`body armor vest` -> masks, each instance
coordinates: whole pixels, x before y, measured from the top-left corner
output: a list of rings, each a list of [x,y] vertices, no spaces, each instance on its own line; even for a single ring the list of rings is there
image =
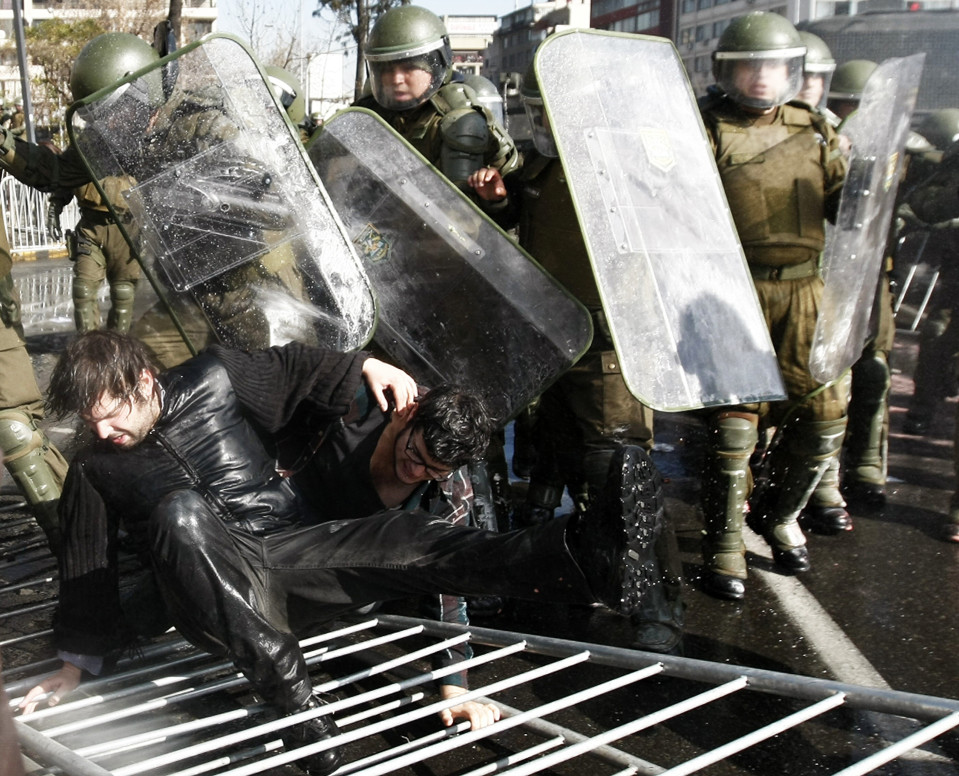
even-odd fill
[[[780,107],[771,124],[759,124],[728,100],[703,114],[715,140],[717,164],[732,214],[748,261],[762,266],[780,266],[804,263],[818,256],[825,244],[824,205],[825,199],[824,168],[827,140],[824,120],[805,109],[788,104]]]

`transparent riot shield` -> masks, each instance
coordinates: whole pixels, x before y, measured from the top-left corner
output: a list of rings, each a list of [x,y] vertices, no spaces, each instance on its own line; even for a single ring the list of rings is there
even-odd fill
[[[424,385],[453,380],[480,393],[497,419],[507,419],[523,408],[584,353],[592,338],[591,320],[587,310],[512,241],[487,216],[373,112],[351,108],[332,117],[307,149],[360,255],[377,294],[378,320],[374,341]]]
[[[867,81],[858,110],[847,121],[842,130],[852,140],[849,167],[835,226],[829,232],[823,258],[824,291],[810,358],[810,369],[815,378],[825,383],[834,379],[858,360],[869,335],[869,326],[898,186],[903,170],[904,148],[920,79],[924,54],[885,60]]]
[[[774,352],[698,110],[676,50],[667,39],[572,29],[546,38],[535,58],[536,74],[584,234],[605,311],[627,385],[635,397],[658,410],[675,411],[706,406],[780,399],[785,395]]]
[[[250,349],[297,340],[339,350],[355,349],[367,343],[375,324],[375,306],[370,284],[301,145],[248,49],[234,37],[213,35],[176,52],[150,67],[80,102],[69,113],[70,136],[97,182],[119,175],[133,183],[119,194],[101,189],[149,277],[194,352],[214,337],[229,345]]]

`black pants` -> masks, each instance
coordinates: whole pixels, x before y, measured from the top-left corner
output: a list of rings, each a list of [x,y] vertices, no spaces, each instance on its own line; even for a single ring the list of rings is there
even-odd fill
[[[557,520],[535,528],[503,534],[455,525],[419,512],[386,512],[359,520],[334,521],[258,537],[236,529],[216,517],[199,494],[183,490],[166,497],[155,509],[150,525],[153,560],[158,582],[174,625],[188,641],[213,654],[228,657],[266,699],[285,712],[297,709],[306,701],[312,688],[295,632],[305,631],[357,605],[430,593],[458,595],[487,594],[585,604],[594,600],[587,580],[565,545],[566,520]]]

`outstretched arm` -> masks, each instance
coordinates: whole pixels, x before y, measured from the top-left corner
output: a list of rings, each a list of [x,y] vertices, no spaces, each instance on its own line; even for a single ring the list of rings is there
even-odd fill
[[[486,704],[475,701],[468,701],[441,711],[441,718],[444,725],[448,727],[452,726],[456,720],[469,720],[472,731],[491,725],[501,717],[500,709],[493,704]],[[444,700],[449,700],[466,693],[467,689],[454,685],[441,685],[441,693]]]
[[[32,713],[45,698],[47,705],[51,707],[57,705],[64,696],[73,690],[81,683],[81,669],[66,660],[59,672],[43,680],[36,686],[29,691],[20,704],[20,708],[27,714]]]

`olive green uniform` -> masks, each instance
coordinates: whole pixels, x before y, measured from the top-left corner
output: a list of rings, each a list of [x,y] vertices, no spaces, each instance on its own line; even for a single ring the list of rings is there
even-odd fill
[[[71,259],[74,263],[73,301],[76,328],[80,333],[100,328],[100,315],[97,295],[104,280],[109,283],[111,304],[106,327],[124,332],[130,330],[136,288],[141,272],[139,263],[132,257],[130,248],[96,187],[90,182],[71,191],[51,197],[51,206],[61,208],[73,197],[77,199],[80,215],[74,235],[68,238]],[[99,182],[128,229],[132,227],[121,192],[135,183],[130,177],[110,177]]]
[[[779,106],[764,116],[746,112],[730,99],[709,94],[700,104],[727,197],[777,356],[790,401],[770,407],[769,422],[781,426],[781,440],[770,453],[771,487],[763,504],[753,503],[753,514],[775,555],[802,547],[806,542],[796,519],[842,441],[849,380],[822,387],[809,371],[809,358],[823,286],[817,263],[825,241],[825,218],[835,214],[846,168],[835,130],[821,117],[797,102]],[[741,530],[751,483],[749,460],[757,443],[758,405],[748,405],[709,413],[709,447],[702,487],[702,503],[705,525],[703,556],[708,571],[741,579],[747,577]]]
[[[521,163],[520,156],[512,140],[471,88],[464,84],[447,82],[428,100],[416,108],[402,111],[389,110],[378,104],[372,96],[362,98],[356,104],[377,113],[446,177],[470,196],[479,207],[492,214],[505,209],[507,202],[490,203],[476,197],[467,183],[468,176],[482,167],[493,167],[505,177],[519,169]]]
[[[0,446],[6,467],[25,496],[54,553],[59,551],[59,529],[57,510],[61,489],[67,470],[67,463],[59,451],[48,439],[39,425],[44,416],[44,404],[29,355],[26,350],[20,316],[19,298],[12,279],[12,261],[4,225],[0,218]]]
[[[154,175],[167,162],[173,163],[237,136],[239,129],[224,110],[224,92],[217,84],[205,89],[182,94],[160,106],[139,149],[129,149],[128,172]],[[244,346],[252,349],[269,345],[269,325],[255,303],[251,287],[274,283],[298,295],[304,295],[302,278],[288,245],[276,249],[212,280],[198,285],[194,290],[207,309],[215,312],[223,324],[244,333]],[[5,152],[0,163],[20,180],[43,191],[53,191],[92,186],[89,175],[77,151],[71,145],[61,156],[43,147],[15,140],[8,134],[0,148]],[[132,333],[149,345],[165,369],[191,358],[192,353],[162,304],[157,304],[132,326]],[[200,308],[180,294],[173,305],[184,329],[198,351],[216,339]],[[128,185],[130,181],[117,180],[117,188]],[[255,340],[261,332],[263,341]]]

